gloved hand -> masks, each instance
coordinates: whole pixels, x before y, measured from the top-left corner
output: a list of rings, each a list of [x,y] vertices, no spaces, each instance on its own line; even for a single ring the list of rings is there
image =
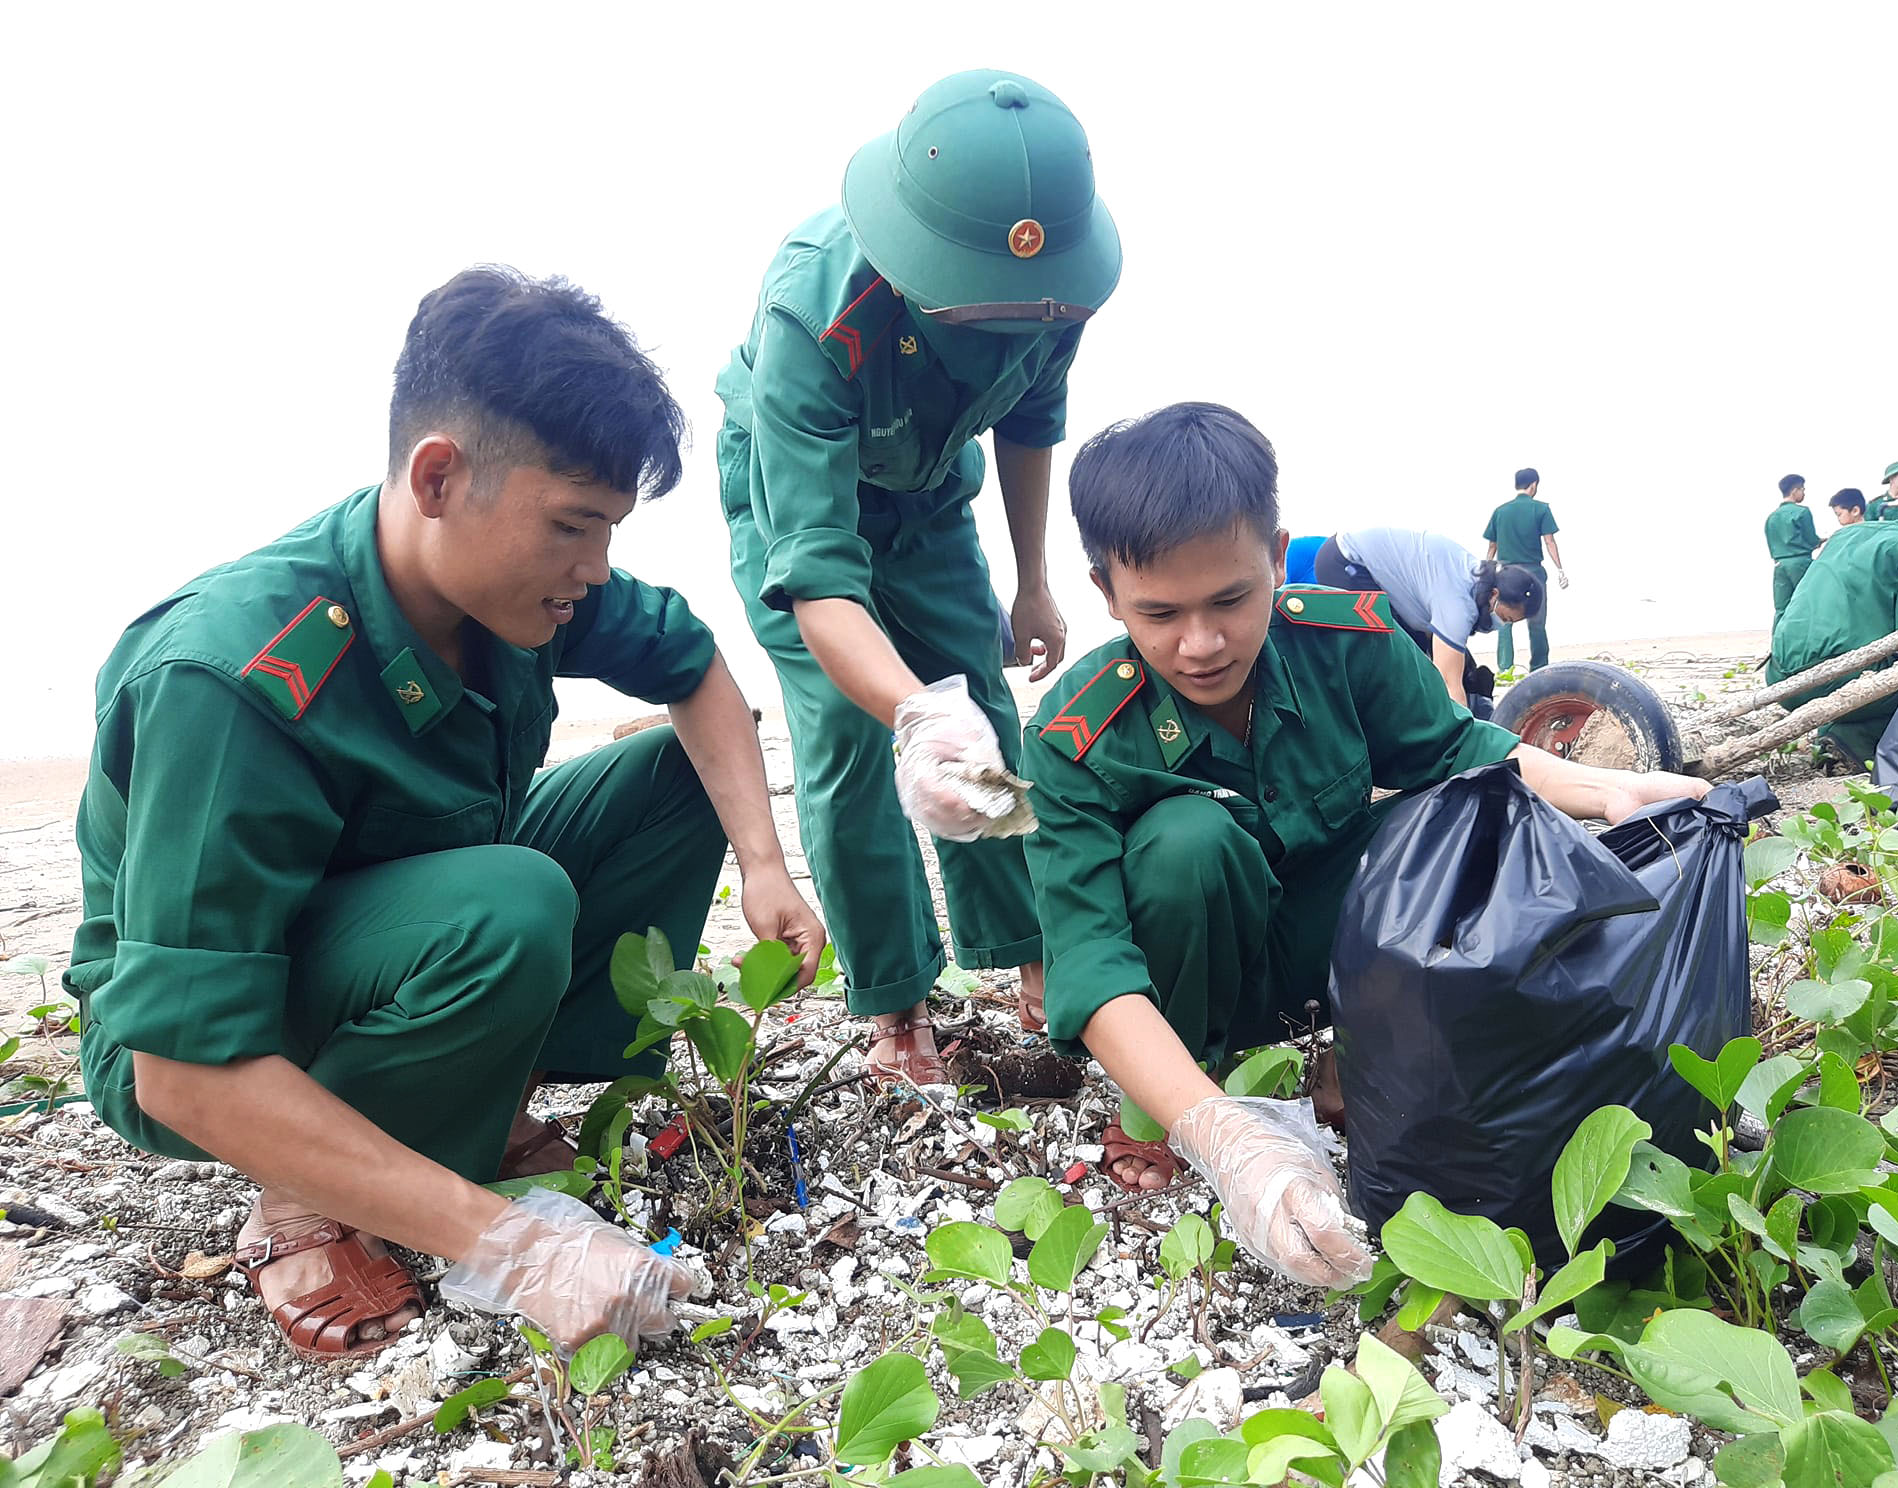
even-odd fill
[[[1313,1286],[1347,1287],[1370,1276],[1372,1258],[1361,1242],[1362,1224],[1347,1213],[1326,1149],[1336,1143],[1317,1128],[1309,1099],[1297,1101],[1211,1096],[1190,1107],[1174,1124],[1168,1138],[1170,1148],[1205,1178],[1218,1194],[1238,1242],[1269,1265],[1296,1280]]]
[[[1561,589],[1566,590],[1569,586],[1569,580],[1564,570],[1559,567],[1556,571],[1556,576]]]
[[[1033,828],[1036,822],[1024,796],[1028,785],[1007,771],[993,726],[968,693],[966,678],[958,674],[932,684],[898,702],[894,715],[897,753],[896,788],[904,812],[933,835],[948,841],[969,842],[985,837],[1015,835]]]
[[[668,1303],[686,1297],[692,1282],[686,1268],[651,1251],[625,1231],[605,1221],[579,1200],[547,1188],[536,1188],[511,1203],[441,1281],[442,1297],[490,1313],[519,1313],[548,1337],[566,1357],[593,1337],[612,1331],[629,1344],[669,1332],[674,1323]]]

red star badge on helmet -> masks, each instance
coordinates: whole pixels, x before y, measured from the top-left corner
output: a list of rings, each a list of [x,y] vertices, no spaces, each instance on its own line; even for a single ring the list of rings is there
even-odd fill
[[[1009,230],[1008,245],[1011,253],[1018,258],[1027,259],[1036,256],[1045,244],[1045,232],[1041,224],[1033,219],[1021,219]]]

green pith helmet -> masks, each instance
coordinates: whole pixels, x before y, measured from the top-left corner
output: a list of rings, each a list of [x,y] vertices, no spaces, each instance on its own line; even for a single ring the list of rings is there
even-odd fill
[[[1894,477],[1898,477],[1898,461],[1895,461],[1887,466],[1881,479],[1884,482],[1888,482]]]
[[[1000,331],[1034,331],[1085,320],[1102,305],[1117,283],[1122,260],[1118,231],[1095,189],[1090,153],[1080,124],[1054,94],[1018,74],[980,69],[950,76],[926,89],[895,129],[860,148],[845,170],[842,209],[865,256],[884,278],[930,320]]]

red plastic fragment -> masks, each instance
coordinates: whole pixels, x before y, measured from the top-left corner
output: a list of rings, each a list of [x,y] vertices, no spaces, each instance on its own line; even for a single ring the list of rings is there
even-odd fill
[[[649,1157],[662,1162],[670,1159],[678,1152],[688,1136],[686,1117],[681,1113],[674,1116],[660,1132],[648,1143],[647,1150]]]
[[[1063,1183],[1073,1184],[1079,1181],[1088,1171],[1088,1165],[1083,1161],[1077,1161],[1068,1168],[1063,1177]]]

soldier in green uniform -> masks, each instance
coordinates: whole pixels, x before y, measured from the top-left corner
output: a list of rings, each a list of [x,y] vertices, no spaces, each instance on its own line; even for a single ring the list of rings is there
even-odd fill
[[[1096,192],[1086,139],[1075,117],[1047,89],[1014,74],[981,70],[955,75],[926,89],[895,130],[860,149],[845,173],[841,201],[792,230],[767,271],[751,332],[717,382],[727,410],[717,454],[734,580],[781,681],[795,761],[801,838],[847,980],[851,1010],[875,1016],[872,1071],[928,1083],[943,1079],[924,1000],[945,962],[936,914],[909,816],[936,838],[956,961],[967,967],[1020,967],[1023,1024],[1040,1026],[1041,942],[1019,840],[997,837],[1006,800],[978,801],[968,777],[1001,778],[1017,759],[1020,721],[1002,674],[1001,630],[970,504],[984,482],[980,433],[992,429],[996,468],[1012,536],[1019,589],[1010,615],[1017,656],[1039,680],[1063,659],[1066,631],[1047,587],[1043,549],[1051,448],[1064,437],[1067,377],[1085,324],[1116,286],[1122,260],[1116,228]]]
[[[1561,588],[1569,586],[1554,536],[1560,531],[1550,506],[1538,500],[1539,474],[1536,469],[1526,467],[1515,472],[1516,496],[1494,509],[1483,535],[1489,545],[1487,557],[1504,565],[1528,568],[1543,582],[1544,604],[1527,618],[1530,647],[1530,672],[1546,666],[1549,659],[1546,597],[1548,576],[1541,559],[1545,547]],[[1513,623],[1497,621],[1497,671],[1508,671],[1514,664]]]
[[[1828,504],[1838,526],[1845,527],[1861,524],[1867,520],[1867,505],[1861,491],[1855,488],[1844,488],[1834,494]]]
[[[1886,467],[1881,479],[1886,491],[1885,495],[1872,498],[1867,509],[1867,520],[1875,522],[1893,520],[1898,520],[1898,460]]]
[[[696,947],[729,837],[744,877],[743,911],[754,932],[798,947],[809,980],[824,934],[785,870],[749,709],[705,628],[680,596],[608,567],[608,539],[641,495],[658,496],[677,482],[683,419],[654,367],[593,299],[568,284],[476,268],[423,298],[396,366],[387,479],[315,515],[273,544],[206,572],[132,622],[98,676],[96,742],[78,819],[85,906],[65,983],[80,1001],[86,1092],[105,1122],[147,1152],[225,1160],[262,1186],[235,1256],[301,1355],[373,1353],[420,1311],[420,1294],[383,1239],[458,1261],[444,1294],[525,1315],[567,1348],[609,1329],[627,1338],[663,1326],[678,1271],[574,1200],[542,1190],[513,1205],[478,1185],[503,1175],[569,1166],[574,1150],[524,1112],[534,1080],[599,1081],[625,1074],[633,1027],[611,990],[607,962],[621,932],[659,925],[684,960]],[[669,707],[673,721],[536,775],[551,742],[555,676],[588,676]]]
[[[1766,520],[1765,533],[1769,554],[1774,559],[1773,592],[1775,628],[1811,564],[1813,553],[1820,543],[1810,512],[1803,505],[1806,495],[1804,477],[1790,473],[1780,480],[1781,503]]]
[[[1058,1046],[1092,1053],[1132,1101],[1168,1132],[1169,1143],[1130,1141],[1121,1127],[1108,1128],[1109,1170],[1128,1188],[1162,1185],[1182,1156],[1210,1179],[1243,1244],[1302,1281],[1335,1286],[1370,1264],[1346,1224],[1335,1181],[1302,1105],[1227,1098],[1201,1068],[1305,1025],[1307,1000],[1326,1001],[1329,951],[1343,895],[1380,817],[1373,786],[1414,791],[1474,766],[1511,758],[1534,789],[1569,815],[1617,820],[1646,802],[1707,792],[1707,782],[1584,767],[1530,747],[1450,701],[1424,655],[1401,634],[1381,593],[1281,587],[1287,535],[1278,528],[1275,454],[1264,437],[1236,413],[1213,404],[1179,404],[1101,433],[1080,450],[1070,475],[1071,503],[1098,587],[1127,635],[1077,661],[1026,730],[1023,761],[1040,823],[1027,848],[1048,956],[1047,1013]]]
[[[1794,594],[1775,630],[1767,676],[1771,684],[1898,631],[1898,524],[1869,522],[1846,526],[1831,537]],[[1887,696],[1819,729],[1820,745],[1851,771],[1862,770],[1875,753],[1879,738],[1898,707],[1898,699]],[[1785,701],[1788,709],[1838,689],[1851,677]]]

